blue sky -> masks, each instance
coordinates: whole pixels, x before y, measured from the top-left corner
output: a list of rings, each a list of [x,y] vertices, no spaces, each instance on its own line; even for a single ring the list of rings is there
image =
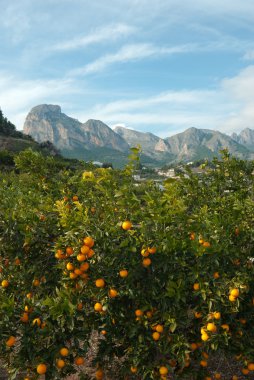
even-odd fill
[[[142,131],[147,131],[165,137],[192,127],[217,129],[229,134],[247,127],[254,129],[254,0],[110,0],[9,0],[0,0],[0,105],[5,115],[21,129],[27,114],[33,106],[44,103],[61,105],[63,112],[83,122],[90,118],[100,119],[112,127],[119,124]]]

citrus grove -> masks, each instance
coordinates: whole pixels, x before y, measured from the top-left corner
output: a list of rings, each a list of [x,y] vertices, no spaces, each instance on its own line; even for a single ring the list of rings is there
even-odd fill
[[[79,379],[207,379],[230,379],[251,378],[254,373],[254,268],[253,264],[254,224],[253,162],[246,162],[230,157],[225,151],[220,159],[214,159],[212,169],[204,168],[203,174],[198,176],[190,172],[176,180],[165,180],[162,188],[152,181],[135,183],[133,175],[139,152],[133,149],[130,164],[123,170],[84,168],[75,170],[58,167],[54,161],[31,151],[21,152],[15,159],[16,171],[1,174],[0,241],[0,359],[8,371],[10,379],[16,379],[20,373],[23,380],[33,380],[44,374],[46,379],[64,379],[67,375],[79,373]],[[211,368],[210,359],[217,355],[237,363],[238,372],[227,377]],[[96,333],[96,351],[93,358],[94,373],[88,376],[86,369],[87,354],[93,344],[92,335]],[[118,366],[111,364],[117,360]]]

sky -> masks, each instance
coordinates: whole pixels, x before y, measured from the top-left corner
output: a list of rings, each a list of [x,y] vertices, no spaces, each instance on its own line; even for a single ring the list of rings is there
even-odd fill
[[[89,119],[99,119],[111,127],[119,125],[145,132],[151,132],[163,138],[192,127],[215,129],[228,134],[238,132],[247,127],[254,129],[254,0],[248,0],[93,0],[0,0],[0,106],[5,116],[16,125],[18,129],[22,129],[26,116],[32,107],[41,104],[57,104],[61,106],[62,112],[83,122]]]

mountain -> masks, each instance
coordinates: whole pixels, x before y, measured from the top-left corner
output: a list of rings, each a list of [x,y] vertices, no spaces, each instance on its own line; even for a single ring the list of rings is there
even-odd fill
[[[241,158],[248,159],[254,159],[254,131],[250,130],[244,130],[238,135],[231,137],[220,132],[206,129],[190,128],[183,132],[167,138],[163,139],[151,133],[145,133],[118,126],[113,130],[99,120],[89,120],[83,123],[62,113],[61,108],[57,105],[48,105],[45,104],[34,107],[28,114],[24,125],[24,133],[31,135],[37,142],[48,141],[52,143],[67,157],[94,161],[111,162],[118,167],[123,165],[128,161],[129,148],[133,146],[141,145],[142,150],[141,161],[144,165],[157,166],[182,161],[193,161],[205,158],[209,159],[219,155],[220,150],[227,148],[231,154]]]
[[[200,129],[192,127],[183,132],[167,138],[165,140],[168,145],[171,152],[175,157],[177,161],[184,161],[188,160],[191,161],[202,158],[211,158],[215,156],[219,155],[220,150],[227,148],[232,155],[243,158],[248,158],[250,155],[250,151],[244,146],[240,144],[234,140],[230,137],[218,131],[211,130],[205,129]]]
[[[75,119],[68,116],[61,112],[60,106],[56,105],[48,105],[44,104],[35,107],[30,111],[26,118],[24,126],[24,133],[31,135],[37,142],[47,141],[47,140],[53,143],[58,149],[69,150],[73,150],[81,148],[87,150],[91,150],[95,148],[109,148],[123,152],[128,150],[128,145],[122,137],[117,134],[105,124],[98,120],[89,120],[85,123],[82,123]]]
[[[249,128],[246,128],[240,132],[238,136],[235,132],[231,135],[232,139],[243,145],[253,152],[254,150],[254,130],[253,130]]]

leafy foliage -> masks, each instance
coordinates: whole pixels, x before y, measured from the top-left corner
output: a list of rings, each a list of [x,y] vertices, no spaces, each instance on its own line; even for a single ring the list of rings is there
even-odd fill
[[[61,379],[78,370],[77,358],[84,358],[90,349],[92,333],[97,332],[100,336],[93,367],[97,369],[96,379],[102,378],[102,370],[116,377],[110,364],[116,356],[121,363],[117,370],[117,379],[166,379],[173,373],[176,379],[204,379],[209,371],[202,361],[205,355],[218,351],[238,357],[244,368],[250,367],[254,359],[253,303],[254,299],[253,264],[254,222],[253,163],[230,158],[225,151],[222,159],[215,158],[212,167],[201,176],[190,173],[177,180],[165,181],[163,191],[155,182],[135,183],[132,175],[135,168],[139,166],[138,150],[132,149],[130,164],[122,171],[109,168],[68,170],[54,160],[29,151],[20,154],[15,160],[19,173],[1,174],[0,243],[0,273],[2,285],[0,291],[0,354],[13,377],[24,370],[30,380],[38,378],[38,364],[46,364],[46,379]],[[69,354],[62,357],[60,348],[67,348]],[[59,368],[59,359],[64,361],[63,367]]]

